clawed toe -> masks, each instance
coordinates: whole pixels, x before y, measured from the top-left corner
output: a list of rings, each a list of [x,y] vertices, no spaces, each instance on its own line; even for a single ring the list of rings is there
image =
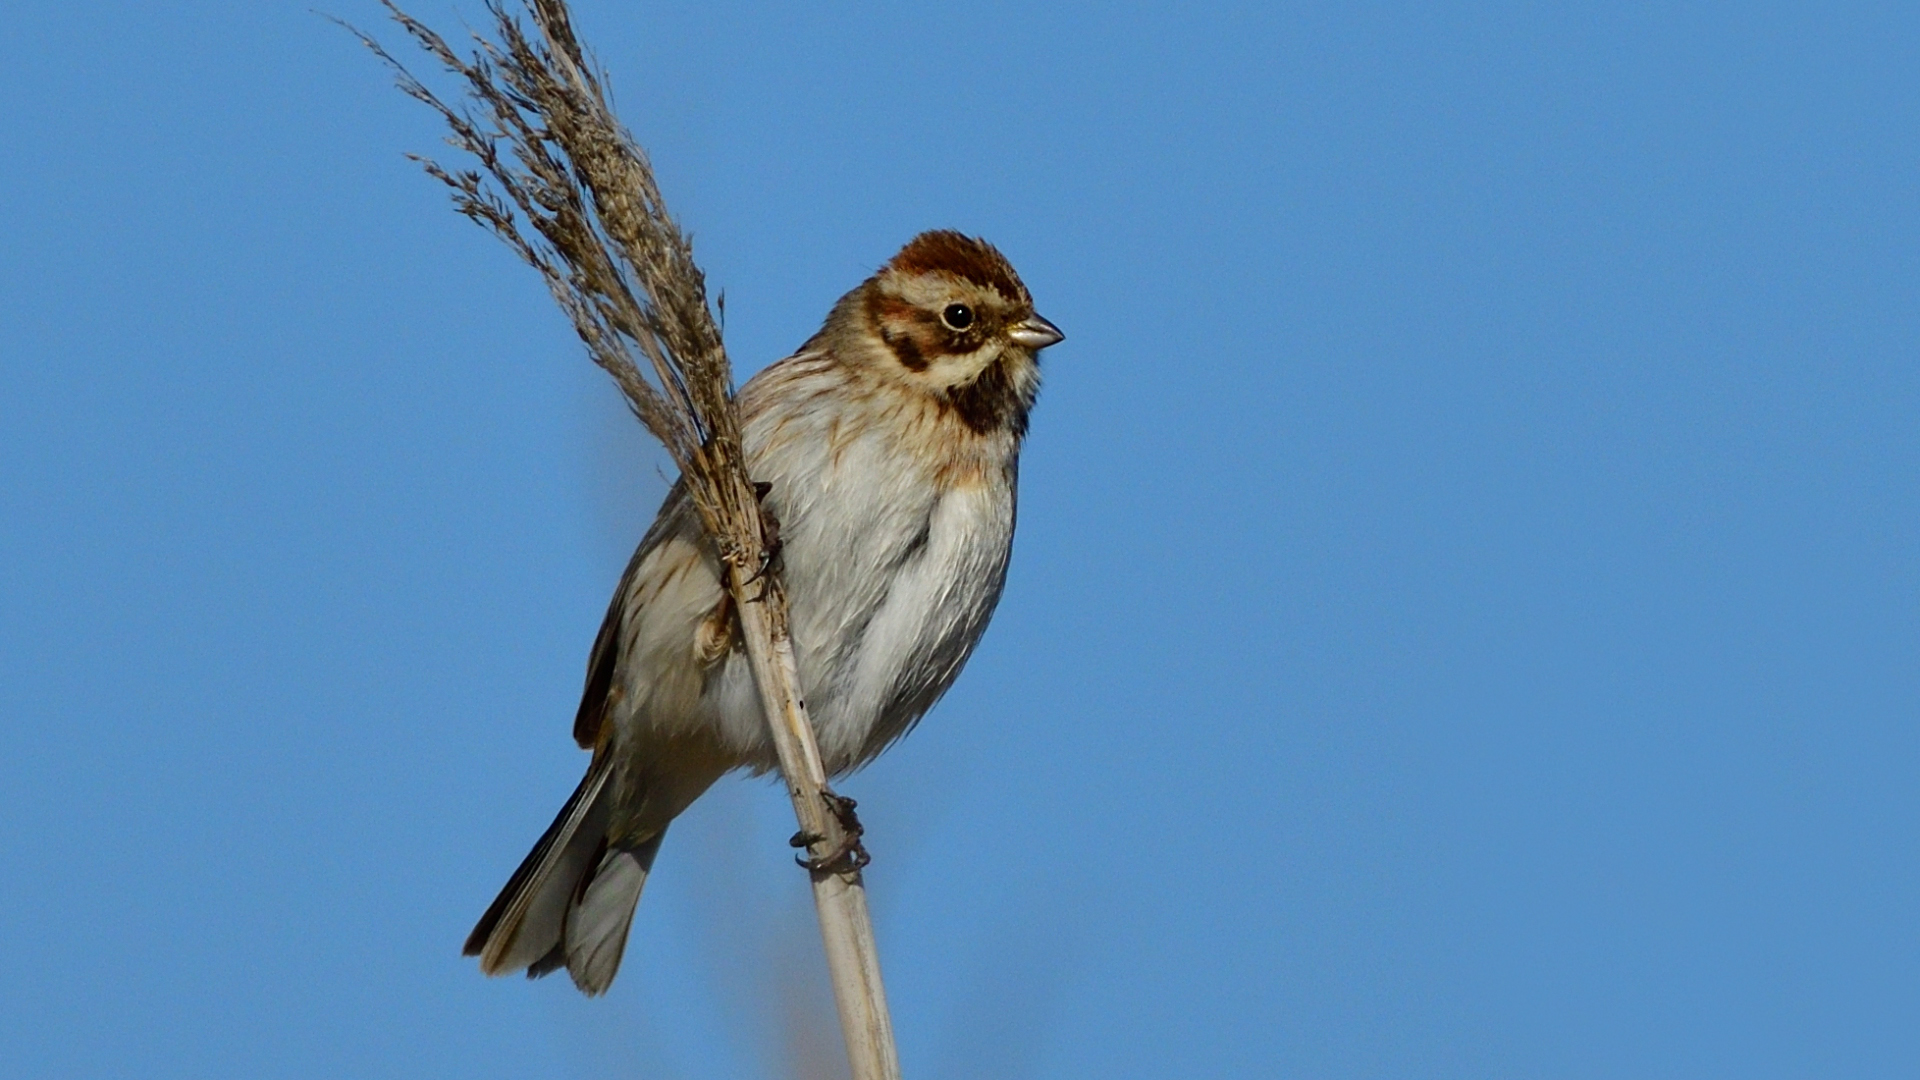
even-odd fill
[[[814,873],[855,873],[870,863],[871,859],[862,842],[864,828],[855,813],[857,801],[824,789],[821,797],[843,830],[842,839],[832,852],[821,856],[796,856],[796,863]],[[822,835],[802,830],[794,834],[788,843],[795,848],[808,848],[826,838]]]

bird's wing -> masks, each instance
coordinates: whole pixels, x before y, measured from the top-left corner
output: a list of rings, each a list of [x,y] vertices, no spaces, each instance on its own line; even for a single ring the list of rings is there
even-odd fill
[[[589,655],[585,685],[573,728],[574,739],[582,749],[595,749],[602,737],[604,724],[619,691],[616,679],[626,628],[651,590],[637,587],[636,580],[648,565],[648,556],[667,541],[676,537],[690,539],[704,548],[705,542],[692,504],[682,480],[671,489],[649,531],[638,546],[621,577]]]
[[[641,628],[642,608],[657,600],[673,612],[650,629],[671,638],[674,616],[686,617],[689,598],[699,598],[686,629],[698,627],[702,645],[692,655],[708,665],[725,655],[731,634],[723,579],[683,480],[675,481],[654,522],[629,563],[612,598],[589,657],[585,687],[574,725],[574,737],[581,748],[594,748],[603,737],[606,718],[620,691],[620,656],[650,635]],[[777,414],[783,404],[804,403],[839,384],[831,378],[839,369],[828,354],[821,334],[817,335],[794,354],[761,370],[742,387],[738,399],[751,443],[753,429],[781,427]],[[660,548],[678,541],[686,546],[680,551],[663,553],[663,559],[649,559]],[[702,579],[695,590],[687,590],[694,577]]]
[[[637,552],[614,594],[589,656],[585,689],[574,721],[573,732],[577,744],[584,749],[595,749],[605,717],[618,657],[620,630],[624,620],[625,602],[630,578],[639,561]]]

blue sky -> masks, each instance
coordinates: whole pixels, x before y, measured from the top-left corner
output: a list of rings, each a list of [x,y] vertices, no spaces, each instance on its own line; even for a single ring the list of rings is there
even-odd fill
[[[1632,4],[967,6],[578,4],[576,13],[727,306],[734,362],[751,371],[806,339],[831,302],[921,228],[959,227],[997,242],[1062,329],[1023,464],[1020,530],[1006,600],[966,675],[913,736],[843,788],[863,802],[886,972],[911,1077],[1895,1077],[1920,1072],[1919,724],[1920,364],[1920,12],[1907,5]],[[614,993],[586,1002],[561,981],[482,980],[459,942],[585,767],[568,736],[586,651],[616,575],[664,489],[663,468],[531,276],[402,156],[439,150],[435,121],[308,3],[23,5],[0,30],[0,724],[0,931],[14,968],[0,995],[0,1042],[19,1077],[811,1076],[833,1054],[810,915],[777,789],[730,782],[691,812],[666,843]],[[450,32],[483,9],[422,1],[414,10]],[[399,43],[370,2],[328,8]]]

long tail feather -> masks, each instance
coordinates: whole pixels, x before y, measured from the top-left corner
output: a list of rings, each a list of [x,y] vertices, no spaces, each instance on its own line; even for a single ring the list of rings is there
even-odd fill
[[[472,931],[464,946],[465,955],[478,955],[483,973],[500,975],[536,966],[562,944],[571,905],[583,876],[593,868],[603,846],[608,816],[608,781],[612,771],[610,755],[597,757],[575,792]]]
[[[636,846],[607,850],[569,910],[564,935],[565,963],[576,986],[590,996],[605,992],[619,968],[635,909],[665,831]]]

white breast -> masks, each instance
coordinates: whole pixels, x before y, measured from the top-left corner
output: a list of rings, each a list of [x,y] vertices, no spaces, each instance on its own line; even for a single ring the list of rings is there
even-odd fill
[[[902,443],[899,424],[870,424],[814,410],[749,425],[746,436],[755,477],[773,484],[766,501],[781,523],[783,577],[789,590],[797,659],[806,699],[828,770],[837,774],[864,763],[917,721],[950,686],[983,632],[1002,590],[1016,515],[1012,449],[994,467],[966,472],[966,482],[952,483],[952,464]],[[731,745],[763,769],[775,764],[745,659],[735,656],[709,685],[708,704]]]

